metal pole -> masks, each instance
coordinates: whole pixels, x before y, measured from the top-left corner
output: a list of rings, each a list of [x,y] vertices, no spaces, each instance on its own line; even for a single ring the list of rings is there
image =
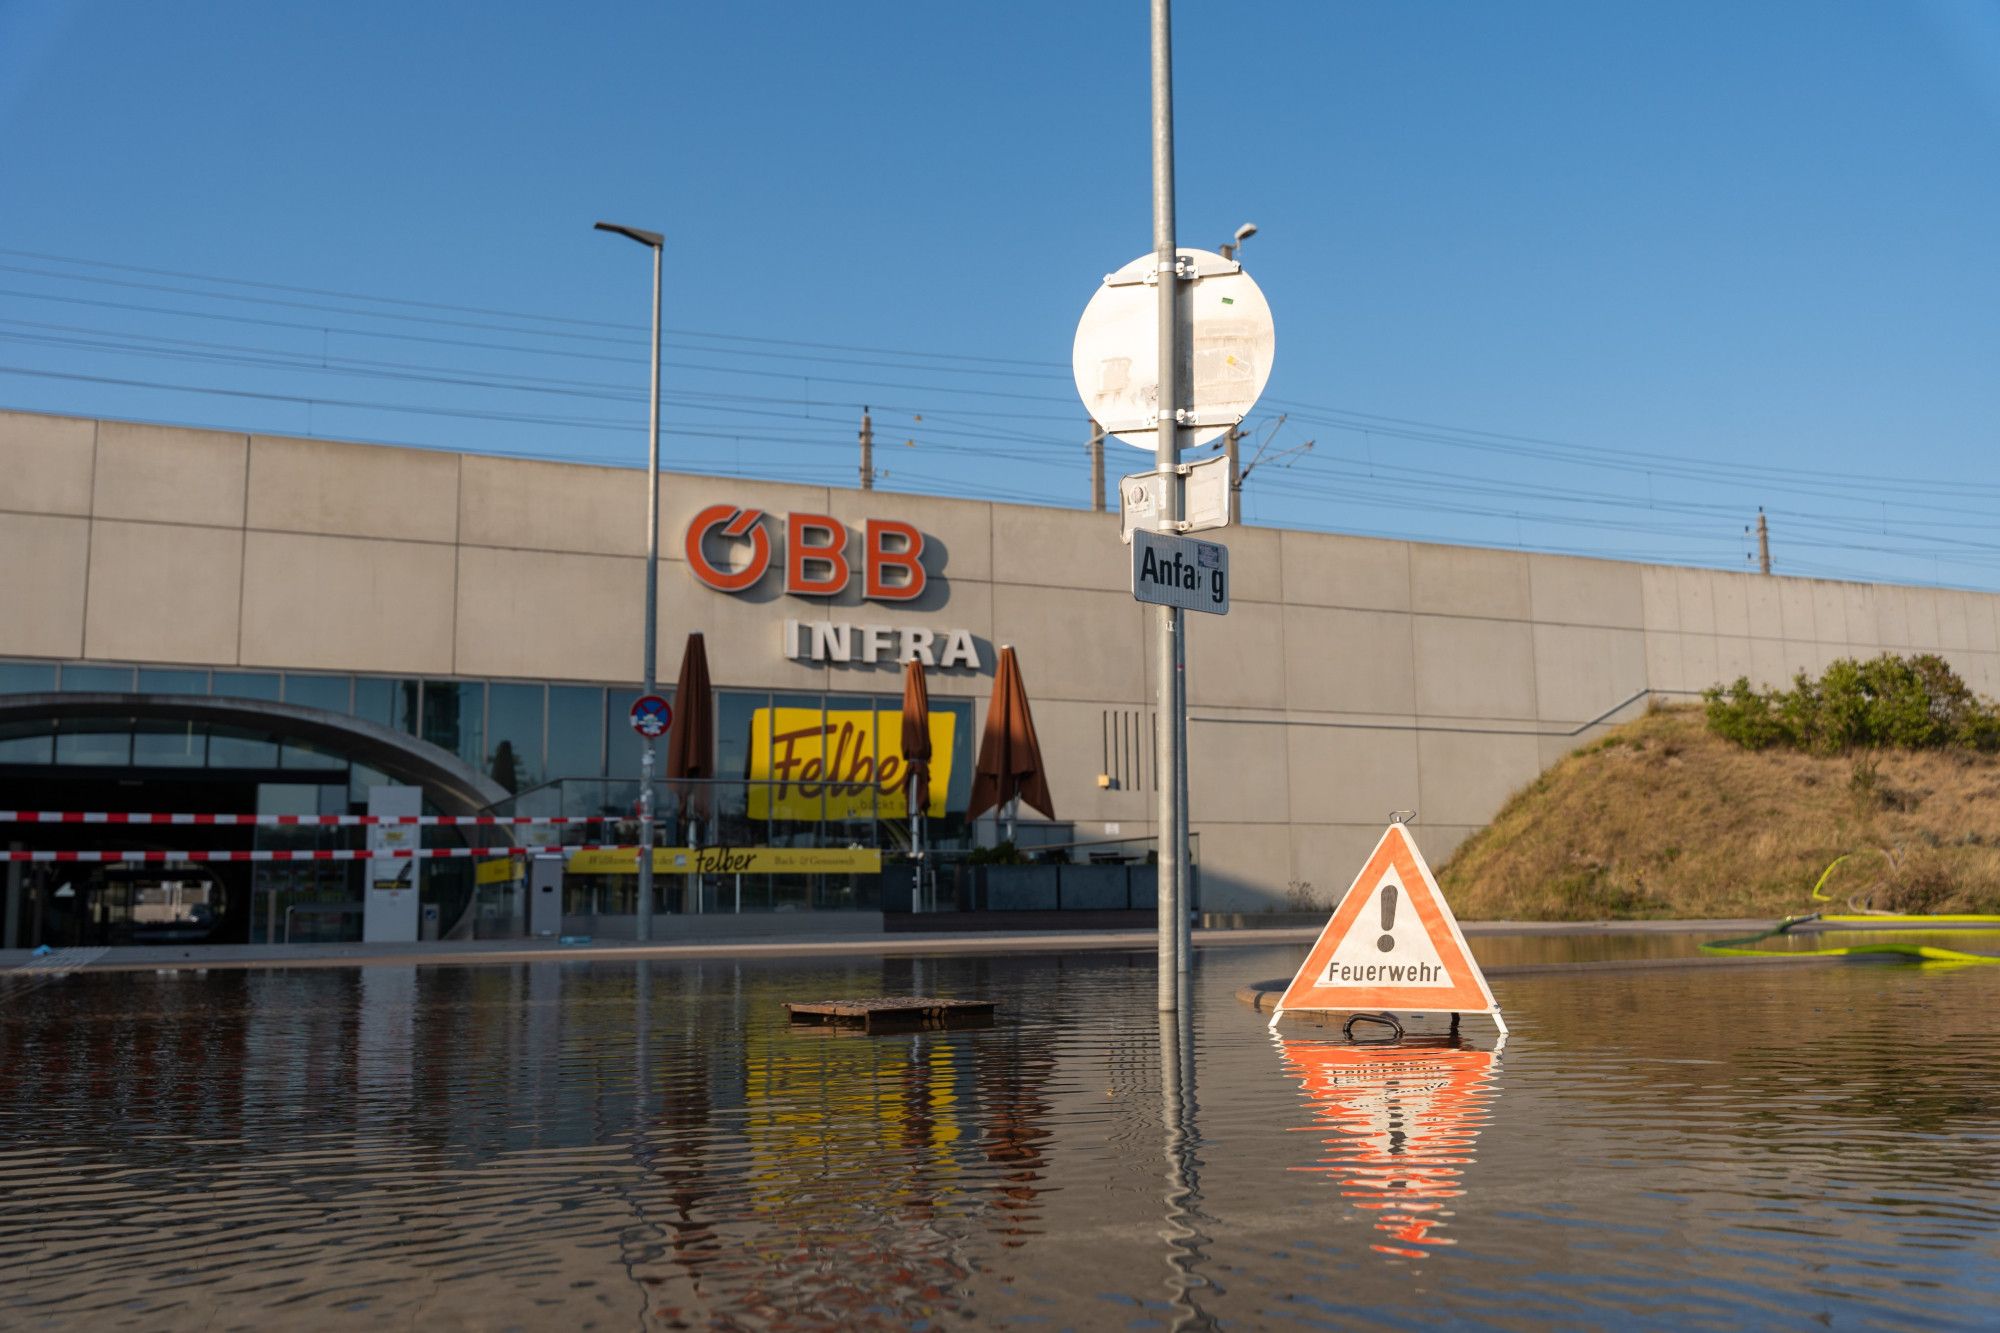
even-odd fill
[[[657,692],[657,595],[659,531],[658,512],[659,496],[661,324],[661,295],[663,244],[653,248],[653,281],[648,481],[647,499],[648,553],[645,575],[645,598],[643,662],[644,694]],[[636,935],[639,941],[651,940],[654,884],[653,856],[654,834],[653,778],[655,762],[655,738],[644,738],[640,808],[640,844],[637,879]]]
[[[1765,514],[1760,506],[1758,514],[1757,530],[1761,574],[1771,575],[1771,563],[1768,528]]]
[[[1166,502],[1160,519],[1160,531],[1175,531],[1184,511],[1177,415],[1181,398],[1173,135],[1170,0],[1151,0],[1151,56],[1153,203],[1153,236],[1156,264],[1159,360],[1155,468],[1165,476]],[[1181,792],[1184,769],[1181,680],[1183,613],[1179,608],[1155,607],[1156,722],[1159,743],[1157,936],[1159,1009],[1177,1010],[1181,999],[1179,954],[1181,866],[1186,851]]]
[[[1231,526],[1241,522],[1241,511],[1240,426],[1232,425],[1225,434],[1225,451],[1228,476],[1228,519]]]
[[[6,871],[5,908],[4,930],[0,932],[0,946],[10,951],[19,947],[20,904],[24,868],[21,863],[10,861]],[[21,850],[23,846],[19,841],[9,842],[9,850]]]
[[[867,406],[864,407],[859,436],[860,452],[860,489],[873,490],[874,471],[872,461],[872,422]]]
[[[1093,419],[1090,423],[1091,433],[1088,447],[1091,471],[1091,491],[1093,512],[1101,513],[1106,511],[1104,464],[1104,432],[1100,424]]]

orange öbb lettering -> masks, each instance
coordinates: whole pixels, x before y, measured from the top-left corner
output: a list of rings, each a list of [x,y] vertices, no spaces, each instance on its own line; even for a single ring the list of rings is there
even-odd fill
[[[851,573],[846,553],[848,534],[846,527],[836,519],[823,515],[792,513],[787,517],[786,590],[790,594],[809,596],[835,596],[845,588]],[[822,541],[810,540],[817,535]]]
[[[865,594],[869,599],[888,601],[909,601],[921,597],[927,582],[927,574],[921,562],[925,541],[920,531],[911,524],[894,520],[869,519],[865,526]],[[891,570],[903,571],[899,581],[892,582],[886,577]],[[885,539],[898,539],[893,548]]]

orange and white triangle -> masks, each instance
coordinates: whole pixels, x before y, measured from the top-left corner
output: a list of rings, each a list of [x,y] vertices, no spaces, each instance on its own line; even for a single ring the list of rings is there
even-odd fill
[[[1287,1010],[1443,1012],[1489,1012],[1505,1032],[1499,1009],[1428,866],[1405,826],[1397,822],[1388,828],[1321,933],[1272,1014],[1272,1027]]]

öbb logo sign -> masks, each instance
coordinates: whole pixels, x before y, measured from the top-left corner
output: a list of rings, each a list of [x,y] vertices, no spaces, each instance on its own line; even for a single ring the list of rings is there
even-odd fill
[[[762,510],[718,503],[699,511],[686,530],[685,555],[692,574],[704,584],[721,592],[741,593],[757,585],[771,569],[774,553]],[[785,515],[784,591],[797,596],[833,597],[849,585],[854,571],[848,552],[850,532],[846,524],[826,514],[792,513]],[[928,577],[921,560],[926,539],[913,525],[895,520],[866,519],[862,531],[862,566],[864,595],[871,600],[899,602],[916,600],[924,592]],[[709,554],[710,539],[748,543],[748,560],[736,569],[716,562]]]

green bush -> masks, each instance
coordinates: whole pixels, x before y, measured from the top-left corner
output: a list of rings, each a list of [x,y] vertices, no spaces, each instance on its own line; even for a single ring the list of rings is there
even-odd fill
[[[1838,659],[1816,681],[1799,672],[1790,690],[1754,691],[1746,677],[1704,692],[1708,724],[1717,735],[1753,750],[1780,745],[1816,753],[1833,754],[1864,748],[1954,748],[1990,751],[2000,749],[2000,710],[1976,696],[1941,657],[1928,654],[1905,658],[1886,654],[1871,660]]]

